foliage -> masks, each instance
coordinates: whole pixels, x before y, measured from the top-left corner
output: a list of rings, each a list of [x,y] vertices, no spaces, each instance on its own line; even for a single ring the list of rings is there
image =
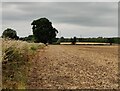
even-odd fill
[[[38,48],[42,48],[45,46],[40,44],[34,43],[29,43],[21,41],[10,40],[6,39],[2,39],[2,75],[3,89],[21,89],[25,88],[26,83],[27,79],[27,74],[28,76],[27,70],[29,70],[29,63],[33,58],[34,54],[35,56],[35,52]]]
[[[64,41],[64,37],[60,37],[62,38],[56,38],[55,37],[54,42],[57,42],[53,44],[61,44],[59,43]]]
[[[34,42],[35,41],[34,36],[35,35],[30,35],[27,37],[22,37],[18,39],[20,40],[30,42]]]
[[[107,42],[110,43],[111,46],[113,42],[114,44],[114,39],[112,38],[107,38]]]
[[[78,38],[74,37],[75,38],[71,39],[72,44],[75,45],[76,43],[76,39]]]
[[[53,29],[52,23],[46,18],[41,18],[37,20],[35,20],[30,24],[34,26],[32,27],[33,31],[33,34],[35,38],[35,42],[40,42],[45,43],[43,44],[50,43],[51,44],[53,39],[57,36],[55,35],[59,32],[54,28]]]
[[[120,44],[120,37],[115,37],[107,38],[100,37],[96,38],[76,38],[76,42],[92,42],[105,43],[113,43]],[[60,42],[72,42],[74,40],[71,38],[63,38],[65,39]]]
[[[59,38],[61,39],[61,43],[62,42],[64,41],[64,37]]]
[[[8,28],[2,33],[2,38],[6,38],[17,39],[19,38],[17,35],[16,31],[12,29]]]

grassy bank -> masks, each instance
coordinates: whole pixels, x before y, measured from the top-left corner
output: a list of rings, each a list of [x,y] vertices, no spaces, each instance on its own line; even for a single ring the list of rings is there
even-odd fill
[[[27,77],[27,71],[29,68],[29,63],[33,58],[35,55],[37,49],[39,48],[43,48],[44,46],[43,44],[33,43],[28,43],[24,41],[25,42],[21,41],[11,40],[6,39],[2,39],[2,88],[4,89],[8,88],[9,89],[25,89],[26,85]]]

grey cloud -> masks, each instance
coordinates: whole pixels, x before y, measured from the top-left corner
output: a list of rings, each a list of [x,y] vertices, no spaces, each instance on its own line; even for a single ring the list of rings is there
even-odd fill
[[[23,22],[25,26],[25,24],[29,24],[35,19],[41,18],[42,17],[46,17],[55,24],[61,24],[74,25],[88,27],[96,27],[101,28],[99,27],[115,28],[116,30],[117,24],[117,19],[118,21],[117,12],[118,14],[117,5],[118,5],[117,3],[109,2],[105,3],[105,2],[85,2],[48,2],[4,2],[2,6],[3,12],[3,25],[12,24],[10,23],[20,22],[19,25],[22,21]],[[68,27],[70,27],[69,25]],[[67,31],[66,29],[65,31]]]
[[[61,22],[66,23],[77,24],[85,26],[111,26],[109,27],[115,26],[116,28],[116,22],[110,22],[118,19],[116,18],[117,12],[117,8],[116,3],[95,3],[77,2],[73,3],[69,2],[65,3],[49,3],[37,2],[39,3],[21,2],[23,3],[19,2],[21,3],[3,3],[3,21],[9,20],[11,21],[16,20],[14,21],[31,20],[38,17],[48,17],[52,20],[55,20],[55,22]],[[13,7],[13,11],[8,11],[9,7]],[[16,8],[16,12],[15,10]]]

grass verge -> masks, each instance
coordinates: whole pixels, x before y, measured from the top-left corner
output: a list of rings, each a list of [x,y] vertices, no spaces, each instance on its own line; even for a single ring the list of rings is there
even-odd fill
[[[35,54],[37,49],[40,48],[44,48],[44,45],[43,44],[35,43],[29,43],[21,41],[11,40],[6,39],[2,39],[2,88],[5,89],[25,89],[27,80],[27,71],[29,68],[29,63],[31,59],[32,61],[32,57],[33,58]]]

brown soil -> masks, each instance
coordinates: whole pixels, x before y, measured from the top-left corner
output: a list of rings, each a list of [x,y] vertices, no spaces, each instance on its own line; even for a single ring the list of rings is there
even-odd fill
[[[27,84],[28,84],[27,88],[30,89],[87,89],[96,89],[94,88],[103,89],[107,89],[105,88],[112,89],[116,89],[118,86],[118,47],[116,46],[93,46],[71,45],[50,45],[42,49],[40,49],[34,59],[31,63],[32,64],[28,75],[28,80]]]

